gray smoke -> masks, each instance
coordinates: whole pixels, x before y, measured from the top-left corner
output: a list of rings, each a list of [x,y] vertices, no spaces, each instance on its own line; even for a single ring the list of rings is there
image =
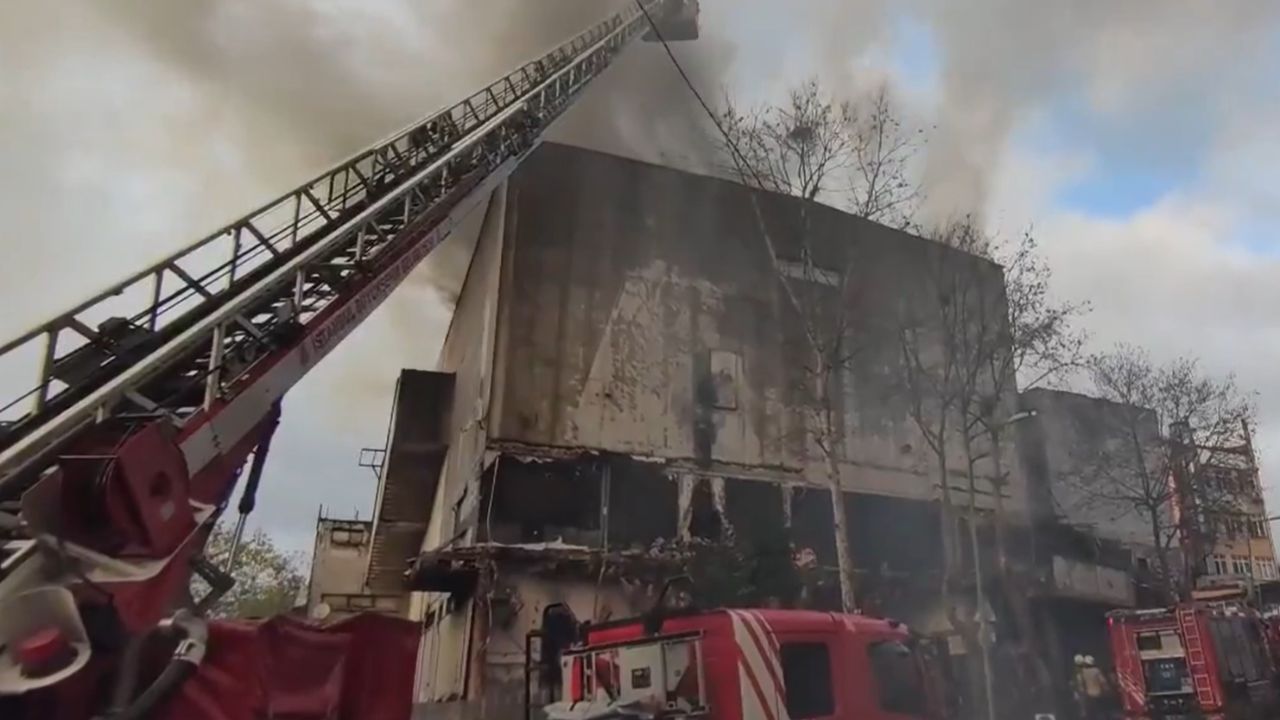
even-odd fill
[[[1071,102],[1099,115],[1099,123],[1149,122],[1156,129],[1169,120],[1160,111],[1192,96],[1207,104],[1224,106],[1245,90],[1233,82],[1251,65],[1266,60],[1280,3],[1242,0],[1207,4],[1194,0],[1079,0],[1061,3],[1025,2],[1018,0],[811,0],[787,5],[798,37],[754,38],[756,45],[735,47],[739,58],[770,51],[766,43],[778,43],[809,56],[811,70],[838,96],[856,100],[861,92],[879,82],[896,80],[883,63],[885,52],[902,39],[895,35],[904,18],[925,29],[937,64],[936,95],[920,106],[904,105],[907,125],[931,129],[920,178],[926,194],[925,220],[939,221],[964,213],[982,214],[987,208],[992,184],[1014,132],[1032,123],[1054,102]],[[777,0],[741,0],[726,8],[704,1],[707,28],[733,14],[747,15],[777,8]],[[767,82],[769,78],[746,78],[745,82]]]
[[[140,45],[235,107],[238,115],[286,129],[291,141],[320,166],[352,152],[426,114],[459,99],[572,36],[623,4],[596,0],[489,0],[481,3],[456,0],[428,4],[394,0],[324,3],[301,0],[188,0],[178,3],[157,3],[150,0],[122,0],[94,5],[102,19],[129,33]],[[606,89],[595,90],[572,112],[572,130],[555,136],[626,154],[661,156],[655,146],[687,140],[681,134],[697,120],[668,66],[650,47],[649,57],[624,56]],[[706,50],[686,55],[691,68],[702,69]]]
[[[292,154],[318,169],[431,112],[461,98],[560,43],[622,6],[617,0],[491,0],[481,3],[458,0],[429,4],[386,0],[364,3],[318,3],[307,0],[236,1],[190,0],[178,3],[124,0],[95,5],[103,20],[130,34],[137,43],[235,108],[232,114],[264,127],[253,128],[247,135],[292,144]],[[633,49],[611,69],[609,81],[595,84],[548,138],[648,160],[702,169],[709,168],[704,118],[657,46]],[[472,243],[460,241],[446,244],[414,280],[430,283],[448,304],[455,298]],[[686,64],[700,82],[715,87],[724,68],[724,49],[711,41],[695,51],[681,50]],[[240,149],[251,157],[270,158],[279,153],[257,147]]]

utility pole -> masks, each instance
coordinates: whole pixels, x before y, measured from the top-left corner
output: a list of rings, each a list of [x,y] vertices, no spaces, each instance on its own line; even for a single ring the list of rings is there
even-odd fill
[[[981,657],[987,720],[996,720],[991,657],[991,645],[992,635],[983,579],[979,538],[976,527],[976,518],[972,514],[967,522],[973,558],[973,571],[976,590],[975,595],[979,627],[979,646]],[[1015,413],[1000,423],[988,423],[982,419],[993,439],[1005,428],[1015,423],[1035,417],[1038,411],[1032,409]],[[996,480],[994,492],[1001,492],[999,483],[1003,478],[1003,472],[999,446],[993,442],[992,457]],[[970,485],[970,492],[974,492],[971,478]]]

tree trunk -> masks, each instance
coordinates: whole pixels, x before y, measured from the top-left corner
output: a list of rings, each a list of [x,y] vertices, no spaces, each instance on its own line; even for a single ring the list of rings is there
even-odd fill
[[[833,528],[839,573],[842,608],[845,613],[857,612],[854,565],[848,537],[846,513],[840,481],[839,466],[835,458],[830,452],[826,452],[827,472],[833,512]]]
[[[1160,588],[1161,594],[1166,602],[1176,602],[1176,596],[1173,590],[1171,571],[1167,553],[1161,535],[1160,528],[1159,507],[1148,508],[1150,527],[1161,576],[1160,581]]]
[[[996,714],[991,657],[994,649],[991,645],[991,630],[988,624],[989,606],[984,592],[986,584],[982,564],[981,549],[978,530],[978,517],[976,497],[976,464],[970,435],[967,428],[962,437],[962,446],[965,453],[968,497],[966,522],[970,549],[974,587],[975,607],[979,618],[976,622],[977,646],[981,670],[980,679],[982,687],[981,695],[985,717],[994,718]]]
[[[817,390],[818,412],[818,445],[825,462],[826,478],[831,497],[834,539],[836,548],[842,610],[847,613],[857,612],[854,564],[848,538],[848,525],[843,496],[839,461],[836,453],[840,438],[836,438],[835,410],[831,393],[831,380],[835,369],[819,351],[817,357],[818,365]]]
[[[949,593],[952,583],[955,563],[957,559],[956,553],[958,533],[953,512],[948,477],[948,466],[945,454],[945,445],[941,445],[935,452],[938,462],[938,471],[940,488],[939,517],[941,532],[943,571],[943,591]]]

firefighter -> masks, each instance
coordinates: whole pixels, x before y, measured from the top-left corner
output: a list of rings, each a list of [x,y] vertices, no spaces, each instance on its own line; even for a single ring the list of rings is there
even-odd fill
[[[1108,716],[1110,684],[1105,674],[1096,665],[1093,656],[1075,655],[1076,670],[1074,688],[1076,698],[1080,707],[1081,717],[1087,720],[1100,720]]]

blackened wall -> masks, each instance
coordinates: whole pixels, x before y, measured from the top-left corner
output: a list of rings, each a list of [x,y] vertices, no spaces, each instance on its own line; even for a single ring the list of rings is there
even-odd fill
[[[810,352],[770,259],[750,191],[740,185],[565,146],[543,145],[512,179],[506,216],[490,433],[497,438],[542,446],[574,446],[645,455],[732,475],[735,469],[771,470],[815,481],[825,474],[806,438]],[[835,390],[846,458],[841,477],[847,489],[917,499],[934,498],[933,461],[910,416],[903,388],[897,323],[905,305],[931,301],[928,266],[947,254],[1000,284],[1000,268],[992,263],[830,208],[778,195],[756,193],[760,216],[783,261],[797,262],[802,232],[818,268],[852,269],[856,294],[837,301],[856,304],[849,314],[859,350]],[[1021,480],[1014,476],[1007,502],[1015,511],[1023,506]],[[822,283],[797,282],[805,293],[823,294]]]

